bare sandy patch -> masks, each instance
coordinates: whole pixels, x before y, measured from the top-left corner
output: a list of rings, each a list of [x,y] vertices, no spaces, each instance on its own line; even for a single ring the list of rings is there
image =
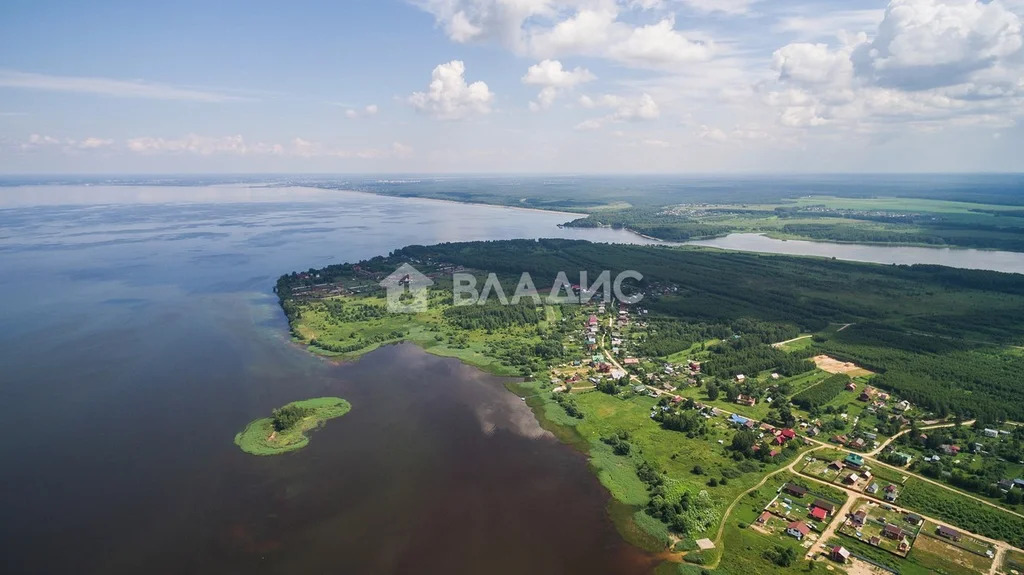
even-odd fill
[[[820,369],[829,373],[836,374],[841,373],[850,375],[851,377],[873,375],[873,372],[860,367],[851,362],[843,362],[826,355],[818,355],[813,358],[815,365]]]
[[[889,572],[863,561],[853,558],[845,567],[846,571],[848,575],[890,575]]]

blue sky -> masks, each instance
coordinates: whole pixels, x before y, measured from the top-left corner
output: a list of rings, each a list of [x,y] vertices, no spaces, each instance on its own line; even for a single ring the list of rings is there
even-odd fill
[[[780,0],[351,0],[334,2],[64,2],[8,0],[0,5],[0,173],[116,172],[665,172],[1024,171],[1022,116],[1024,112],[1024,0],[915,0],[823,2]]]

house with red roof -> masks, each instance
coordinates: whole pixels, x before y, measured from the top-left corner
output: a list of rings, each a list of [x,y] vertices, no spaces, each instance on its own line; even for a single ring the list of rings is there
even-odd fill
[[[796,521],[787,525],[786,533],[800,540],[801,540],[810,533],[810,529],[803,521]]]
[[[814,519],[819,521],[823,521],[827,518],[827,514],[826,510],[819,507],[812,507],[810,512],[810,516]]]

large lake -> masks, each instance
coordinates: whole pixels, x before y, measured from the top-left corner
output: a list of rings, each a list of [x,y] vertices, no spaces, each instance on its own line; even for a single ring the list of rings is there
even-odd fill
[[[0,188],[0,399],[5,440],[0,443],[0,544],[6,573],[637,573],[648,572],[654,560],[623,542],[607,516],[608,495],[588,469],[585,458],[543,431],[525,405],[502,387],[506,381],[407,345],[385,347],[348,366],[321,360],[292,344],[271,287],[281,273],[375,256],[409,244],[525,237],[570,237],[596,241],[647,243],[625,230],[557,228],[571,215],[297,188],[56,186]],[[259,458],[240,453],[231,439],[246,423],[291,400],[333,394],[350,399],[354,410],[315,434],[308,448],[287,456]],[[875,256],[856,246],[731,237],[702,244],[758,251],[780,244],[793,253],[901,263],[923,262],[1022,271],[1020,256],[1006,264],[993,252],[951,252],[954,260],[935,261],[935,250],[870,247]]]
[[[559,229],[563,214],[302,189],[123,187],[0,188],[0,401],[5,438],[0,444],[0,543],[5,573],[567,573],[640,573],[650,570],[653,559],[623,542],[607,515],[608,494],[588,469],[585,457],[542,430],[525,404],[504,389],[503,380],[407,345],[386,347],[349,366],[326,362],[291,344],[271,287],[282,272],[371,257],[413,243],[524,237],[575,237],[601,241],[642,241],[625,231]],[[307,449],[285,456],[258,459],[238,451],[231,439],[249,421],[290,400],[333,394],[350,399],[354,410],[316,433]]]
[[[775,239],[760,234],[748,233],[737,233],[714,239],[690,241],[686,244],[724,249],[777,254],[826,257],[845,260],[886,264],[929,264],[968,269],[978,269],[1014,273],[1024,273],[1024,253],[968,249],[871,245]]]

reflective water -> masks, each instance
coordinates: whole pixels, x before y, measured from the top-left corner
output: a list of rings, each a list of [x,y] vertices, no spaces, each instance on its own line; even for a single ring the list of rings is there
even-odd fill
[[[606,241],[639,241],[626,231],[558,229],[566,214],[297,189],[199,188],[108,188],[80,187],[0,189],[0,391],[5,439],[0,444],[0,540],[6,573],[628,573],[648,571],[651,559],[622,541],[605,513],[608,497],[580,455],[542,431],[525,405],[503,388],[501,379],[407,345],[384,348],[349,366],[325,362],[292,345],[271,288],[280,273],[374,256],[411,243],[522,237],[575,237]],[[290,400],[334,394],[351,400],[353,411],[315,434],[308,448],[286,456],[259,458],[243,454],[232,443],[233,434],[251,420]]]

